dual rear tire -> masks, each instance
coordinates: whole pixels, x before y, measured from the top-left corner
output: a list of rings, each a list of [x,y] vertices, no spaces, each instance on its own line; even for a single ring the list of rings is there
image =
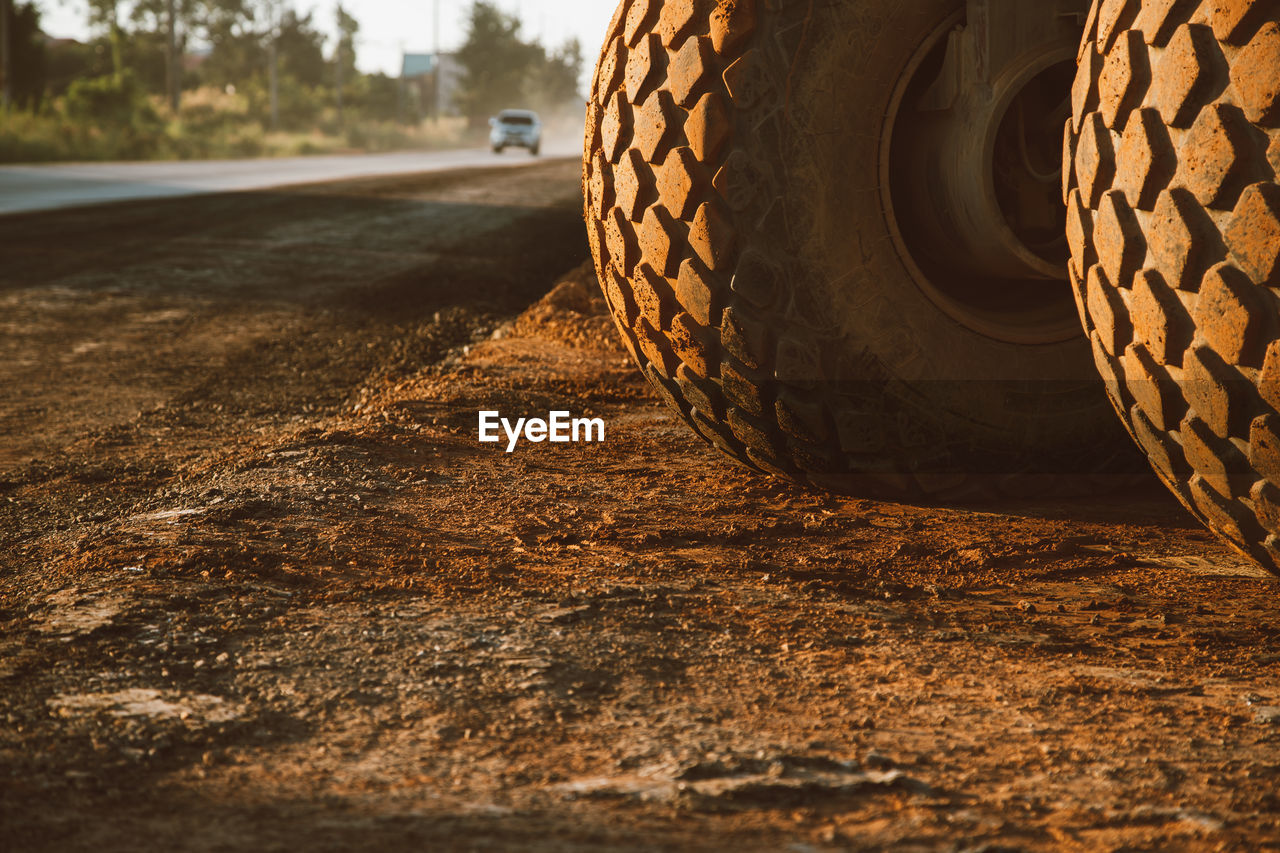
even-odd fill
[[[1007,493],[1092,491],[1138,468],[1106,399],[1166,482],[1208,524],[1270,568],[1277,569],[1280,510],[1280,312],[1275,292],[1280,241],[1277,3],[1098,1],[1089,19],[1067,127],[1066,186],[1069,283],[975,274],[941,264],[915,228],[903,194],[903,141],[922,95],[913,81],[936,70],[939,43],[963,15],[962,0],[778,4],[749,0],[623,0],[608,33],[588,107],[584,179],[588,232],[600,280],[624,342],[656,390],[706,439],[747,465],[829,488],[868,494],[951,499]]]

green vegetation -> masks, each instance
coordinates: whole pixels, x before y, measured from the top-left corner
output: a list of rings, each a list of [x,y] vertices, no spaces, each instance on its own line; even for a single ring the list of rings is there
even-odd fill
[[[576,89],[583,64],[581,45],[573,39],[557,51],[549,52],[540,44],[524,41],[520,36],[521,24],[518,18],[500,11],[495,3],[481,1],[472,4],[468,25],[468,38],[455,56],[466,72],[457,98],[459,111],[468,118],[471,128],[483,127],[487,119],[505,107],[518,106],[534,109],[553,119],[570,104],[579,107],[582,101]]]
[[[451,117],[438,122],[423,120],[411,124],[394,121],[363,121],[340,128],[333,110],[325,109],[313,129],[273,131],[250,114],[248,98],[207,87],[185,92],[180,118],[164,120],[163,99],[150,97],[126,121],[89,123],[73,120],[61,108],[36,114],[14,111],[0,120],[0,162],[100,161],[162,159],[213,159],[453,148],[468,142],[465,119]]]
[[[448,116],[424,121],[421,108],[401,79],[359,72],[355,61],[359,23],[339,5],[335,10],[338,37],[329,48],[313,17],[269,0],[89,0],[89,20],[97,36],[88,43],[49,41],[40,31],[36,0],[11,5],[7,28],[11,74],[2,82],[10,96],[8,110],[0,109],[0,162],[82,160],[230,158],[476,145],[488,116],[509,105],[530,106],[552,118],[581,111],[581,96],[576,92],[583,56],[576,41],[552,51],[520,37],[520,22],[484,0],[472,4],[467,39],[454,56],[464,71]]]

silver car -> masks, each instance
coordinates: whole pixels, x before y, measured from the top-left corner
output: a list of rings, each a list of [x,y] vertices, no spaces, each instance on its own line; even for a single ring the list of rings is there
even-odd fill
[[[490,138],[491,147],[494,153],[502,153],[506,147],[519,147],[528,149],[532,155],[537,156],[540,151],[542,124],[537,113],[526,110],[505,110],[490,120],[491,131]]]

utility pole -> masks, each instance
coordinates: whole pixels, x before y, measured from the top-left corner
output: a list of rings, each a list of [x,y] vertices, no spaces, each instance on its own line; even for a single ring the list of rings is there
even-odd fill
[[[440,36],[440,0],[434,0],[434,11],[433,34],[434,41],[433,98],[433,117],[438,124],[441,119],[442,99],[442,78],[443,64],[440,52],[441,41]]]
[[[270,127],[274,131],[279,129],[278,80],[278,64],[276,35],[273,31],[269,47],[269,78],[270,100]]]
[[[344,76],[344,16],[342,6],[340,2],[337,6],[338,36],[338,41],[335,53],[336,57],[336,104],[338,124],[342,127],[343,121],[343,98]]]
[[[399,44],[402,59],[397,91],[397,122],[402,125],[406,124],[406,89],[405,66],[406,62],[405,53],[405,45],[402,40]]]
[[[270,128],[274,131],[279,129],[278,80],[278,62],[277,43],[279,31],[278,10],[276,2],[271,2],[268,7],[270,11],[269,53],[269,91],[270,113]]]
[[[177,115],[180,109],[181,87],[181,59],[178,53],[176,6],[176,0],[167,0],[168,32],[167,57],[167,86],[170,105],[173,114]]]
[[[12,98],[12,74],[10,48],[10,41],[11,25],[10,16],[11,0],[0,0],[0,74],[3,78],[3,83],[0,89],[0,111],[8,112]]]

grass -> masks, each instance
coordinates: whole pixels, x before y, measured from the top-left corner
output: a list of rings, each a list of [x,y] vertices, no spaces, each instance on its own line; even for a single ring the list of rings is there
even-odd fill
[[[69,118],[62,102],[38,114],[14,111],[0,114],[0,163],[78,161],[225,159],[454,148],[468,143],[465,119],[452,118],[408,124],[350,116],[348,121],[340,123],[332,107],[318,111],[305,130],[271,131],[251,111],[247,98],[209,88],[184,93],[183,109],[174,117],[157,98],[151,102],[152,114],[160,120],[140,120],[124,126],[102,126]]]

